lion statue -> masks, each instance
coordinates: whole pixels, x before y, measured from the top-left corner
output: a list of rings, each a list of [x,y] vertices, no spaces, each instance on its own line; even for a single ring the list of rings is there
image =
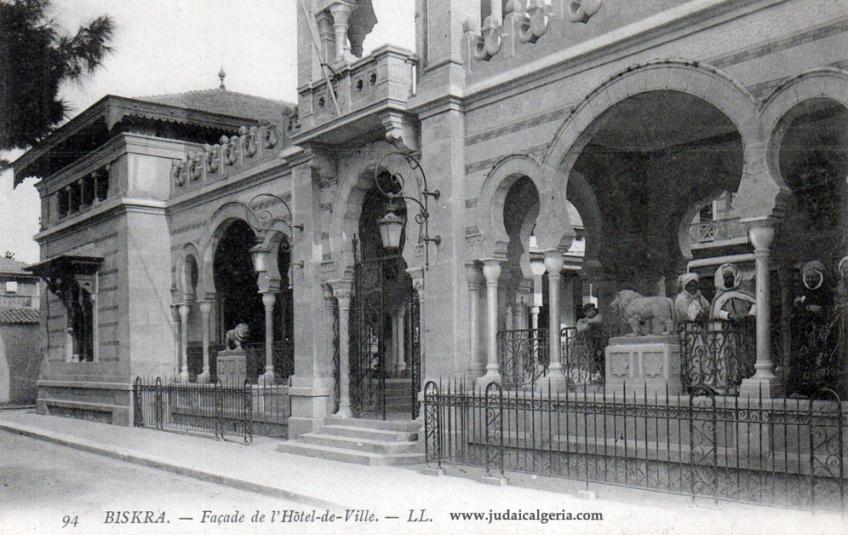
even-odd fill
[[[228,350],[243,350],[242,345],[246,340],[250,331],[249,325],[243,322],[237,324],[234,328],[226,332],[225,341],[225,345]]]
[[[645,297],[632,290],[625,289],[618,292],[610,305],[613,312],[619,315],[631,327],[631,332],[626,336],[640,336],[656,334],[670,335],[674,333],[675,325],[673,301],[669,298],[656,296]]]

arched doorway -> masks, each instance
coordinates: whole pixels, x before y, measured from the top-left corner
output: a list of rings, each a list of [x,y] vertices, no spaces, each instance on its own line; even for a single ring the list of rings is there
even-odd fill
[[[219,343],[223,343],[225,333],[240,323],[246,323],[250,329],[248,344],[261,344],[265,333],[264,310],[257,283],[257,277],[251,260],[250,249],[256,242],[255,234],[249,225],[241,220],[234,220],[229,223],[217,245],[214,255],[213,265],[214,281],[217,294],[218,325]],[[255,363],[248,362],[249,372],[256,368]]]
[[[679,247],[679,231],[682,221],[696,204],[718,192],[725,192],[729,200],[738,189],[742,180],[743,150],[741,136],[733,122],[719,109],[702,98],[679,91],[660,90],[637,94],[617,103],[603,113],[590,125],[588,141],[575,161],[571,174],[579,174],[584,182],[582,198],[589,194],[597,201],[597,213],[588,210],[598,231],[591,259],[596,265],[594,276],[605,286],[601,306],[602,310],[615,291],[626,288],[647,295],[665,295],[677,292],[676,277],[685,270],[687,261]],[[710,280],[704,280],[705,291],[709,291]]]
[[[351,325],[350,378],[351,406],[354,416],[387,419],[416,418],[418,413],[417,393],[420,389],[420,342],[418,305],[402,254],[405,236],[401,237],[400,249],[386,250],[382,244],[378,222],[387,212],[387,200],[375,186],[365,194],[357,232],[354,241],[355,267]],[[400,202],[391,208],[398,216],[405,216],[406,210],[404,203]]]
[[[781,376],[788,395],[808,395],[819,386],[825,385],[844,392],[843,375],[845,334],[840,341],[840,322],[846,322],[845,296],[840,294],[839,262],[848,250],[848,201],[848,111],[843,104],[827,98],[811,98],[792,107],[779,122],[778,133],[772,144],[772,163],[791,192],[794,199],[783,221],[774,247],[772,309],[772,336],[776,372]]]

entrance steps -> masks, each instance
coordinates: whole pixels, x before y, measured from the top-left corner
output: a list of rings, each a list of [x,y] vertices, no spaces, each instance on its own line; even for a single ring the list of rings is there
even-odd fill
[[[357,419],[330,417],[325,420],[325,424],[320,431],[303,434],[297,439],[279,444],[276,449],[281,452],[357,464],[377,466],[416,464],[424,462],[423,444],[418,439],[419,421]]]

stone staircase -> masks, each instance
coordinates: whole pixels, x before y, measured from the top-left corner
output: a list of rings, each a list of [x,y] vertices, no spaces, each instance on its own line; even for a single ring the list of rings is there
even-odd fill
[[[281,452],[351,463],[376,466],[417,464],[424,462],[423,443],[418,440],[419,422],[407,420],[378,420],[328,417],[320,431],[304,434],[296,439],[279,444],[276,449]]]

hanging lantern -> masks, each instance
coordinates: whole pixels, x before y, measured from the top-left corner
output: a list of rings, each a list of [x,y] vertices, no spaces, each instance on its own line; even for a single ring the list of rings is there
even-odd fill
[[[385,216],[377,220],[380,232],[383,248],[395,250],[400,248],[401,236],[406,222],[405,218],[400,216],[393,212],[387,212]]]
[[[253,246],[250,250],[250,252],[254,268],[256,273],[264,273],[268,271],[269,260],[270,254],[268,250],[264,249],[261,244]]]

